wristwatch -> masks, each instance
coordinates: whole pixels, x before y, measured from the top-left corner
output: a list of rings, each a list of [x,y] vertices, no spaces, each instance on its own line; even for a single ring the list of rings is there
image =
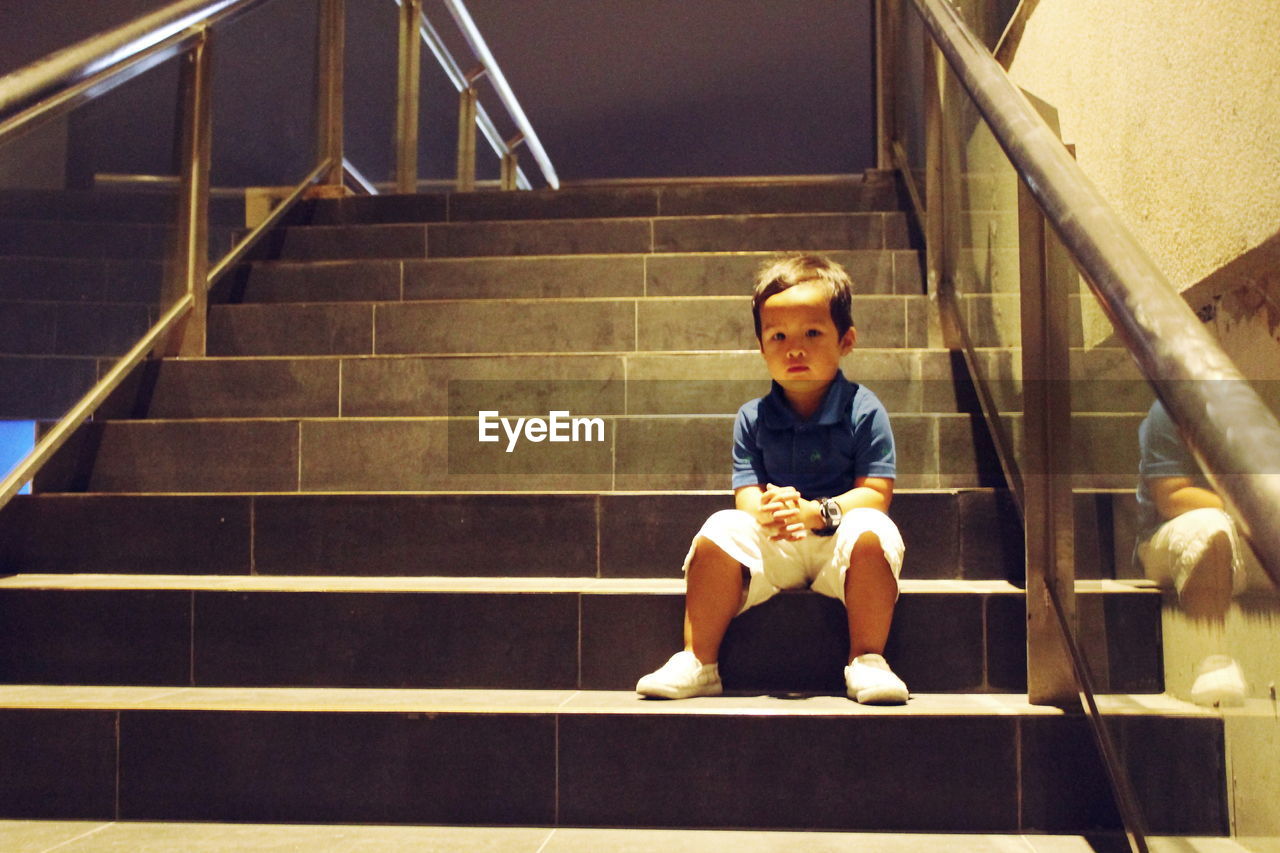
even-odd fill
[[[830,536],[835,533],[842,520],[843,512],[838,502],[830,498],[818,498],[821,517],[825,526],[814,531],[815,535],[824,536]]]

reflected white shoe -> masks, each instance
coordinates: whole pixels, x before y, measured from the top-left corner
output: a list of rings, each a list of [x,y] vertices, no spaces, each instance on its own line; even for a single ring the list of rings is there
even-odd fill
[[[636,692],[643,696],[657,698],[678,699],[710,695],[720,695],[723,691],[717,664],[703,665],[691,651],[681,651],[672,656],[660,669],[641,678],[636,687]]]
[[[844,669],[848,697],[862,704],[906,704],[909,694],[905,684],[891,669],[883,657],[879,654],[867,653],[856,658]]]
[[[1197,676],[1191,689],[1191,699],[1196,704],[1204,706],[1234,707],[1242,705],[1246,694],[1246,686],[1242,671],[1238,663],[1229,656],[1220,654],[1207,657],[1197,666]]]

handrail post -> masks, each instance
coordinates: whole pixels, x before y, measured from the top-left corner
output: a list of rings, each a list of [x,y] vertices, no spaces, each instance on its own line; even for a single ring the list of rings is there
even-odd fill
[[[321,186],[340,187],[344,185],[344,82],[345,22],[345,0],[321,0],[317,53],[318,58],[317,163],[328,163],[328,167],[320,181]]]
[[[877,136],[877,169],[890,171],[894,166],[892,145],[896,135],[894,131],[896,121],[894,60],[898,50],[898,24],[901,12],[901,8],[896,0],[876,0],[874,12]]]
[[[396,192],[401,193],[413,193],[417,191],[418,164],[418,139],[421,57],[420,21],[422,17],[422,0],[402,0],[400,5],[396,140]]]
[[[181,127],[178,152],[180,159],[180,210],[174,249],[168,269],[164,303],[166,308],[188,294],[192,299],[192,309],[177,325],[161,350],[168,356],[200,357],[205,355],[206,344],[209,190],[212,128],[211,91],[211,33],[205,28],[196,44],[183,58],[179,88],[180,95]]]
[[[1051,231],[1031,192],[1019,180],[1018,191],[1023,396],[1024,412],[1023,518],[1026,538],[1026,575],[1028,699],[1031,703],[1064,706],[1078,705],[1079,692],[1069,651],[1063,640],[1049,591],[1053,590],[1061,606],[1062,624],[1075,631],[1074,550],[1071,432],[1072,413],[1069,375],[1068,292],[1075,279],[1073,261]]]
[[[476,141],[477,137],[476,118],[478,102],[478,93],[474,87],[468,86],[459,92],[459,105],[457,159],[457,192],[469,192],[475,190],[476,180]]]
[[[507,151],[503,155],[501,163],[500,180],[500,189],[504,191],[515,191],[518,187],[518,159],[517,148],[525,139],[523,133],[518,133],[513,138],[507,141],[506,145]]]

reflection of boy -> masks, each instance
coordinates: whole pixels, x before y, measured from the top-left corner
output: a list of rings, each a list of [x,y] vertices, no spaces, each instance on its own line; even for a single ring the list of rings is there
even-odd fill
[[[713,513],[695,538],[685,564],[687,579],[685,647],[661,668],[639,680],[637,691],[644,696],[674,698],[721,693],[717,663],[720,644],[733,616],[787,588],[808,587],[846,603],[850,646],[845,676],[848,695],[859,702],[901,704],[909,698],[907,688],[882,658],[896,600],[904,546],[896,527],[887,515],[896,473],[893,437],[885,409],[870,391],[843,378],[838,362],[857,342],[851,316],[852,284],[842,267],[818,256],[795,256],[774,263],[760,272],[752,300],[759,345],[773,382],[769,395],[746,403],[739,411],[734,429],[733,476],[736,509]]]
[[[1233,596],[1245,587],[1247,575],[1246,564],[1253,556],[1242,540],[1231,517],[1224,511],[1222,499],[1211,489],[1162,404],[1157,400],[1140,426],[1140,476],[1137,491],[1138,515],[1137,557],[1148,577],[1165,587],[1173,587],[1184,610],[1193,617],[1222,620]],[[1201,662],[1199,675],[1192,689],[1192,700],[1205,704],[1240,702],[1245,686],[1238,665],[1226,655],[1213,655]]]

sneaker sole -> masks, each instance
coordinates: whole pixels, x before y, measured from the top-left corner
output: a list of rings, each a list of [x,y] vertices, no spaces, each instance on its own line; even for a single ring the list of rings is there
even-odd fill
[[[856,694],[850,693],[850,697],[860,704],[891,705],[907,704],[909,692],[893,687],[880,687],[878,688],[866,688],[857,692]]]
[[[637,694],[644,698],[675,699],[695,698],[701,696],[717,696],[723,693],[722,684],[700,686],[694,689],[679,690],[659,687],[651,687],[643,688],[638,685],[636,689]]]

